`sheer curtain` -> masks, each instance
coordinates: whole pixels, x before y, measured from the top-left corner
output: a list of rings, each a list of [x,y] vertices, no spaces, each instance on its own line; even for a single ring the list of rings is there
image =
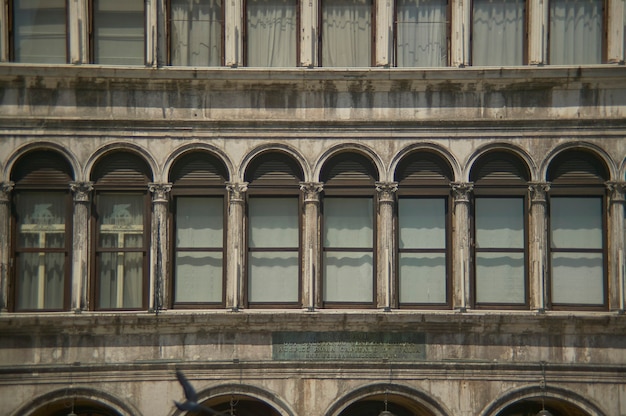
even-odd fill
[[[602,54],[603,16],[603,0],[550,0],[549,15],[550,23],[549,42],[550,64],[559,65],[601,64]]]
[[[397,0],[397,67],[438,67],[447,65],[447,0]]]
[[[372,46],[371,41],[371,0],[324,0],[322,4],[322,65],[326,67],[371,67]]]
[[[472,66],[505,66],[522,65],[524,54],[525,10],[525,0],[473,0],[472,43]]]
[[[65,254],[64,250],[66,245],[65,233],[66,207],[67,198],[65,192],[21,192],[16,195],[16,211],[19,215],[17,221],[18,244],[17,285],[17,309],[59,309],[63,308],[65,272]]]
[[[145,48],[144,43],[145,31],[144,0],[94,0],[93,7],[93,37],[94,59],[95,63],[115,65],[145,65]]]
[[[171,0],[171,64],[181,66],[219,66],[222,62],[222,0]]]
[[[66,63],[66,0],[21,0],[14,2],[14,58],[16,62],[37,63]]]
[[[99,307],[104,309],[119,308],[138,308],[142,307],[144,240],[143,234],[144,214],[144,194],[99,194],[98,199],[99,233],[99,247],[101,251],[99,257],[99,282],[98,286],[99,302]]]
[[[297,36],[297,3],[293,0],[247,0],[247,66],[254,67],[292,67],[297,66],[296,46]]]
[[[223,198],[219,197],[177,197],[176,202],[176,227],[175,290],[175,302],[211,302],[218,303],[222,301],[223,279]]]
[[[250,197],[248,207],[249,223],[248,290],[249,302],[297,302],[299,298],[298,294],[299,286],[299,220],[298,197],[265,198],[259,197]]]
[[[399,238],[399,298],[401,303],[446,303],[446,290],[446,198],[400,198],[398,204]]]

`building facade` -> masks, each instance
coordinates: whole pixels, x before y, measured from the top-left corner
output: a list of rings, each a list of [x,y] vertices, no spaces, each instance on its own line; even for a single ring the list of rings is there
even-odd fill
[[[195,388],[202,405],[230,415],[315,416],[392,415],[445,416],[533,416],[545,409],[555,416],[626,416],[625,220],[626,188],[626,7],[623,0],[336,0],[3,0],[0,26],[0,414],[9,416],[114,415],[186,415],[173,404],[186,400],[175,372],[181,371]]]

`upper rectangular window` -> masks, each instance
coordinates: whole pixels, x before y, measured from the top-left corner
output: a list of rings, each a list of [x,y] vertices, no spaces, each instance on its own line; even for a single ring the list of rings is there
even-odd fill
[[[223,64],[223,7],[222,0],[211,0],[200,2],[192,0],[170,0],[169,20],[170,40],[170,64],[177,66],[219,66]]]
[[[448,18],[448,0],[396,0],[396,67],[442,67],[448,65],[448,35],[449,31]]]
[[[321,65],[325,67],[368,67],[372,65],[372,0],[322,0],[321,47]]]
[[[16,62],[33,63],[43,63],[62,64],[67,62],[67,13],[65,0],[15,0],[11,3],[13,16],[12,47],[12,60]]]
[[[512,66],[524,64],[525,59],[526,7],[526,0],[473,0],[472,17],[472,66]]]
[[[298,59],[297,52],[298,16],[298,4],[296,0],[247,0],[246,5],[246,65],[252,67],[292,67],[297,66]]]
[[[602,62],[604,29],[604,0],[550,0],[549,9],[549,63],[555,65],[565,65],[598,64]]]
[[[92,62],[97,64],[114,65],[145,65],[145,16],[143,0],[92,0],[92,18],[91,32]]]

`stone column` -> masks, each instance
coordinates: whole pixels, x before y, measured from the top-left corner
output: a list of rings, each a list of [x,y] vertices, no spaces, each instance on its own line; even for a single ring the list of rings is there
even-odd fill
[[[0,312],[6,312],[8,308],[8,283],[10,276],[10,254],[9,250],[10,234],[10,225],[11,212],[10,205],[11,199],[10,195],[14,185],[13,182],[0,183]]]
[[[550,188],[550,184],[543,182],[532,182],[528,184],[530,204],[529,237],[529,268],[528,272],[529,288],[530,308],[542,313],[546,308],[547,280],[546,282],[547,270],[547,252],[548,254],[547,208],[546,195]]]
[[[158,39],[157,41],[158,25],[157,23],[158,19],[158,3],[161,0],[145,0],[145,62],[146,66],[156,67],[157,63],[157,47]]]
[[[305,310],[312,311],[321,306],[322,299],[319,288],[321,288],[321,274],[319,273],[320,245],[320,232],[319,195],[323,189],[323,184],[315,182],[301,182],[300,187],[303,194],[304,210],[302,245],[302,286],[301,290],[302,296],[302,303]]]
[[[156,51],[155,66],[160,67],[167,66],[168,64],[167,58],[169,46],[167,41],[168,23],[166,19],[168,15],[166,0],[157,0],[156,9],[157,7],[156,28]]]
[[[225,263],[227,268],[226,277],[226,307],[234,311],[238,311],[242,305],[243,299],[243,273],[245,250],[245,228],[244,223],[245,201],[245,193],[247,189],[248,182],[243,182],[239,183],[227,183],[227,190],[229,195],[227,233],[227,254]]]
[[[376,182],[376,189],[378,196],[377,241],[375,249],[377,264],[376,283],[377,293],[377,307],[390,311],[393,307],[397,306],[395,301],[396,297],[395,280],[395,247],[393,215],[395,200],[395,194],[398,188],[398,184],[394,182]]]
[[[393,66],[392,58],[393,54],[393,32],[394,10],[394,0],[376,0],[374,5],[376,18],[375,20],[376,26],[375,31],[376,35],[375,50],[375,66],[380,67],[388,67]]]
[[[470,61],[470,35],[471,21],[470,17],[471,7],[471,0],[452,0],[451,5],[451,57],[450,61],[452,67],[464,67],[468,65]]]
[[[453,279],[453,307],[459,311],[464,312],[470,304],[470,281],[472,252],[470,223],[470,194],[473,189],[473,183],[469,182],[467,183],[451,183],[454,196],[454,213],[453,256],[452,267]]]
[[[68,2],[68,42],[69,48],[68,52],[69,58],[69,62],[73,64],[89,63],[88,40],[88,25],[89,20],[87,0],[72,0]]]
[[[169,233],[168,232],[168,211],[167,207],[169,200],[169,193],[171,190],[171,184],[165,183],[149,183],[149,190],[152,195],[152,218],[150,234],[150,255],[149,262],[150,266],[149,281],[149,310],[158,314],[160,310],[165,309],[169,303],[169,295],[167,274],[169,253],[168,252]]]
[[[626,5],[623,0],[609,0],[607,5],[608,11],[606,14],[608,22],[607,23],[608,28],[607,31],[607,62],[616,64],[624,61],[624,57],[626,53],[624,49],[625,45],[624,44],[624,26],[626,22],[623,22],[623,16],[625,16],[624,9]]]
[[[9,41],[6,35],[9,19],[8,12],[8,7],[6,7],[6,2],[0,1],[0,19],[0,27],[3,32],[2,36],[0,36],[0,62],[9,62]]]
[[[310,68],[314,67],[318,64],[317,60],[318,52],[318,9],[319,7],[318,0],[299,1],[300,7],[300,33],[300,58],[299,60],[300,66]]]
[[[93,186],[93,182],[71,182],[70,187],[73,196],[74,206],[72,230],[72,244],[71,303],[70,307],[74,312],[79,313],[88,308],[88,292],[90,263],[89,256],[91,246],[89,237],[90,235],[89,228],[91,193]]]
[[[547,22],[548,0],[531,0],[529,3],[528,17],[529,15],[528,24],[528,61],[530,65],[541,65],[546,63],[545,48],[547,37]]]
[[[625,198],[626,188],[626,182],[607,182],[606,185],[609,191],[607,228],[608,232],[607,238],[608,244],[608,276],[609,308],[624,313],[625,309],[626,295],[625,291],[626,281],[624,259],[625,251],[624,220],[626,200]]]
[[[243,60],[243,40],[242,36],[243,14],[243,0],[230,0],[224,2],[224,19],[225,39],[224,52],[225,66],[230,67],[235,67],[242,66]]]

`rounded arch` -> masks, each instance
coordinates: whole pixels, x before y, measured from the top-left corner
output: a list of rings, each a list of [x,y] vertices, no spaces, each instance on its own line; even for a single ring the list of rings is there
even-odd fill
[[[330,416],[338,416],[351,407],[360,402],[380,401],[383,405],[386,396],[388,402],[410,411],[414,414],[432,416],[444,416],[452,414],[443,405],[424,392],[413,388],[401,385],[382,383],[378,383],[360,387],[335,401],[327,410],[323,415]]]
[[[572,414],[576,416],[608,416],[604,412],[589,400],[572,391],[563,388],[547,386],[543,389],[538,385],[520,388],[510,391],[492,401],[478,416],[495,416],[504,415],[507,410],[523,404],[536,404],[541,405],[543,397],[546,407],[554,407],[577,412]],[[563,413],[568,415],[571,413]]]
[[[608,175],[607,180],[613,180],[616,176],[616,168],[610,156],[602,148],[590,143],[576,141],[578,142],[569,142],[557,146],[547,153],[545,159],[542,160],[539,175],[541,181],[548,181],[548,171],[555,158],[567,151],[580,151],[588,153],[602,163]]]
[[[245,155],[239,167],[238,176],[239,179],[243,180],[251,162],[260,155],[267,153],[274,152],[283,153],[298,163],[303,175],[303,181],[307,182],[311,179],[310,165],[302,155],[295,149],[287,145],[281,144],[272,143],[260,146],[252,150],[252,151]]]
[[[224,164],[228,175],[227,181],[231,181],[233,176],[233,166],[232,162],[224,152],[217,148],[208,144],[195,142],[195,143],[186,144],[178,148],[167,157],[163,167],[163,177],[161,178],[163,182],[169,182],[172,167],[182,158],[189,154],[197,152],[205,152],[218,159]]]
[[[408,157],[421,152],[426,152],[434,155],[447,163],[451,170],[453,175],[451,181],[455,182],[459,180],[461,173],[461,169],[457,159],[446,149],[436,144],[428,143],[422,143],[418,144],[414,144],[403,149],[395,155],[391,162],[389,169],[388,176],[394,180],[396,175],[399,164]]]
[[[344,143],[346,144],[337,145],[329,149],[321,155],[321,157],[316,162],[313,175],[313,181],[321,182],[321,174],[324,167],[329,160],[340,153],[357,153],[371,161],[377,172],[377,181],[382,181],[388,179],[380,177],[384,171],[385,172],[382,161],[374,151],[367,147],[359,144],[349,143]]]
[[[481,147],[471,154],[463,168],[462,179],[464,181],[469,181],[471,176],[472,170],[476,165],[477,160],[478,161],[488,154],[499,152],[508,153],[518,158],[524,164],[528,174],[528,181],[536,181],[538,177],[538,167],[534,160],[524,149],[510,144],[497,142],[498,143],[491,143]]]
[[[98,162],[111,153],[119,151],[128,152],[136,155],[145,161],[148,165],[152,178],[162,177],[162,175],[158,173],[158,168],[155,159],[146,149],[131,143],[122,143],[116,142],[104,146],[100,148],[90,156],[85,166],[84,177],[90,179],[93,172],[94,166],[96,166]]]
[[[67,160],[73,171],[73,181],[80,181],[84,180],[79,162],[73,154],[69,152],[67,147],[64,147],[51,142],[34,142],[23,146],[18,149],[8,158],[4,168],[3,174],[4,180],[9,180],[15,165],[21,158],[34,151],[53,151],[58,153]]]
[[[216,403],[221,403],[220,399],[226,399],[230,400],[231,397],[240,398],[244,397],[264,404],[271,407],[282,416],[296,416],[297,413],[283,400],[277,395],[271,392],[255,386],[244,384],[223,384],[215,386],[209,387],[202,390],[198,391],[198,403],[211,407]],[[171,416],[180,416],[186,413],[177,409]],[[185,401],[182,397],[175,401]]]
[[[82,388],[65,388],[51,391],[33,399],[27,404],[14,411],[10,416],[41,416],[51,414],[47,411],[51,408],[58,408],[73,400],[80,405],[80,403],[91,406],[96,406],[103,411],[105,411],[114,416],[130,415],[141,416],[139,410],[130,404],[123,401],[110,393],[91,388]],[[45,413],[40,412],[45,411]]]

